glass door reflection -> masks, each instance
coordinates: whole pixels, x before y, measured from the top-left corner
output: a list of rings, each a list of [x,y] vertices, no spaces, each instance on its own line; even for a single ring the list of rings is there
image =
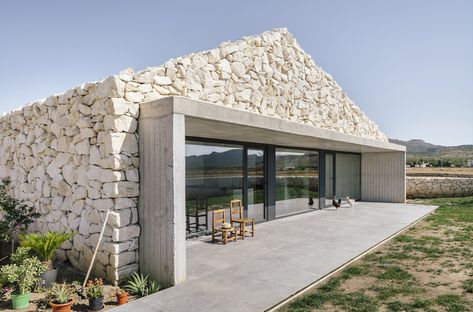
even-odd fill
[[[265,205],[265,179],[264,150],[256,148],[248,148],[247,151],[247,216],[254,219],[257,222],[266,220]]]
[[[276,218],[317,209],[319,205],[318,200],[319,196],[318,191],[319,180],[318,165],[318,152],[314,151],[293,149],[276,148],[276,204],[275,208]]]
[[[212,211],[218,209],[225,209],[228,217],[230,205],[230,201],[236,199],[243,200],[244,158],[244,145],[220,143],[192,141],[186,141],[186,217],[187,233],[191,234],[205,232],[211,230],[211,223]]]
[[[334,184],[335,180],[334,167],[334,155],[331,153],[326,153],[325,156],[325,208],[330,207],[332,207],[332,201],[334,194]]]

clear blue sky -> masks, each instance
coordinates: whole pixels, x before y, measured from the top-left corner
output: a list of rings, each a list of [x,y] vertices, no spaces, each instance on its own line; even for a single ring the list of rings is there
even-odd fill
[[[432,143],[447,145],[473,144],[473,0],[452,0],[340,1],[260,1],[130,1],[111,0],[89,1],[32,1],[2,1],[0,8],[0,111],[6,111],[85,82],[101,79],[128,67],[138,70],[150,66],[160,65],[170,58],[215,47],[218,43],[280,27],[286,27],[294,34],[302,48],[323,68],[332,75],[369,117],[390,137],[403,139],[420,138]]]

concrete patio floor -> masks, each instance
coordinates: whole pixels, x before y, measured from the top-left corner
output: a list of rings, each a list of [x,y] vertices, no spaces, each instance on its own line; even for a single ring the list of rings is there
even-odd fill
[[[329,273],[434,210],[434,206],[402,204],[357,202],[353,208],[327,209],[310,212],[256,225],[256,236],[225,245],[208,243],[208,240],[187,241],[187,281],[183,284],[167,289],[115,309],[113,311],[222,311],[264,311]]]

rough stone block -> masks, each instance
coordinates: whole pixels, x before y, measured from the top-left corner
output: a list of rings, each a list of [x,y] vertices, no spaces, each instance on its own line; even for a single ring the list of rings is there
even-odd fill
[[[112,254],[111,256],[110,254],[110,265],[114,268],[119,268],[129,264],[131,264],[135,262],[135,254],[134,250],[129,252],[124,252],[117,255]]]
[[[128,113],[133,107],[137,105],[132,102],[126,100],[122,98],[112,98],[108,101],[107,101],[105,106],[106,108],[106,113],[109,114],[118,116],[121,115]]]
[[[109,133],[104,136],[105,152],[108,154],[119,154],[121,153],[134,154],[138,152],[138,143],[135,135],[127,133]]]
[[[137,128],[137,123],[136,119],[130,116],[125,115],[117,116],[111,116],[109,115],[104,117],[104,129],[119,132],[135,133]]]
[[[115,76],[111,76],[103,81],[98,83],[97,88],[95,92],[98,97],[103,98],[110,98],[123,97],[124,95],[125,83],[116,77]]]
[[[102,193],[104,198],[108,198],[129,197],[135,197],[139,196],[139,183],[133,182],[113,182],[109,183],[103,183],[103,189]]]
[[[139,182],[139,173],[138,169],[134,168],[135,169],[132,169],[125,171],[126,180],[129,181],[135,182]]]
[[[129,241],[127,242],[120,243],[104,242],[102,243],[101,248],[111,254],[118,254],[128,250],[130,246],[130,242]]]
[[[109,224],[120,228],[130,224],[131,218],[131,210],[129,209],[124,209],[122,210],[114,211],[110,213],[108,221]]]
[[[87,172],[87,179],[102,182],[110,182],[119,181],[125,178],[123,173],[120,171],[113,170],[109,169],[104,169],[100,167],[92,165],[88,167],[90,168]]]
[[[107,199],[97,199],[93,201],[92,206],[96,209],[100,211],[114,210],[114,200],[109,198],[105,198]]]
[[[137,225],[132,225],[121,228],[115,228],[113,231],[112,240],[115,242],[120,242],[129,240],[133,238],[139,237],[140,231],[140,227]]]
[[[114,268],[111,266],[107,266],[106,270],[107,272],[107,279],[111,281],[118,282],[125,279],[130,276],[135,272],[138,272],[139,268],[138,264],[131,264],[126,266],[125,266],[118,269]]]
[[[128,208],[132,208],[137,207],[137,199],[133,198],[118,198],[116,199],[115,200],[115,208],[118,210]]]

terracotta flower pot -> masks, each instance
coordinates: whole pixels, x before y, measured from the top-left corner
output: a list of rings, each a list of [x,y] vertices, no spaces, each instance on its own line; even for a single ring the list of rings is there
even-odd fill
[[[58,304],[53,302],[50,302],[51,307],[53,312],[67,312],[71,311],[71,307],[73,303],[73,300],[71,299],[66,303],[62,304]]]
[[[118,293],[116,294],[117,300],[118,305],[122,305],[127,303],[128,301],[128,293],[126,292],[122,293]]]

